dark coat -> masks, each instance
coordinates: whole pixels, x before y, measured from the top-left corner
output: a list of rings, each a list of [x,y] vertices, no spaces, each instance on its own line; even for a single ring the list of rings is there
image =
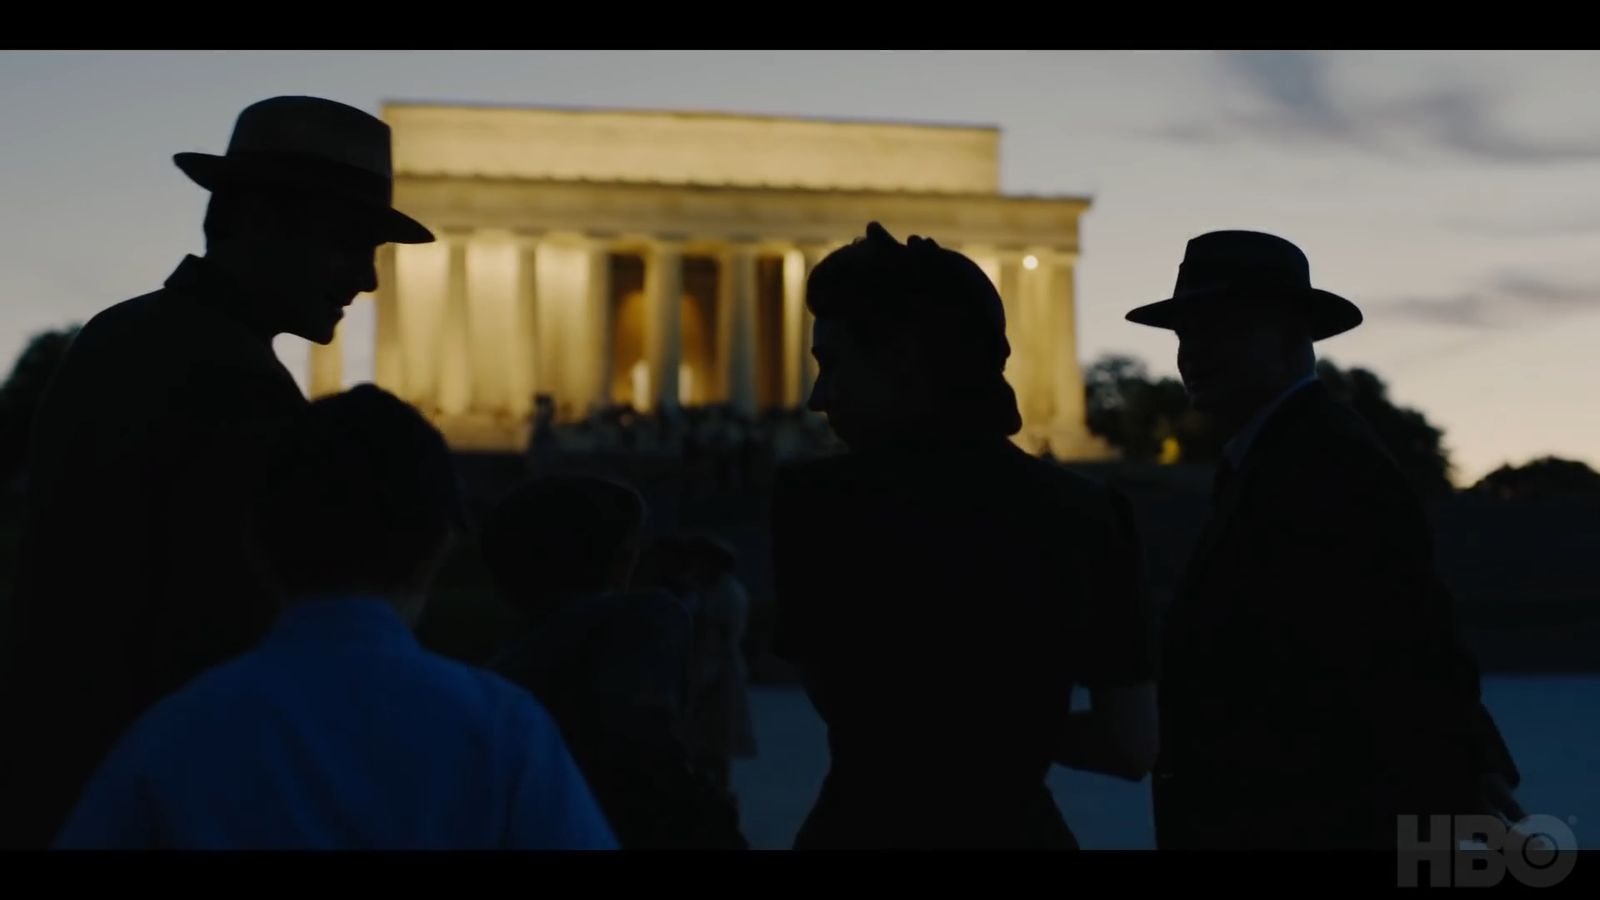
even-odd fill
[[[831,769],[796,847],[1070,847],[1076,845],[1045,784],[1075,685],[1134,683],[1153,678],[1153,630],[1137,589],[1137,544],[1127,506],[1116,493],[1051,463],[1031,457],[1005,439],[958,441],[929,436],[915,445],[798,464],[782,472],[772,511],[778,616],[775,651],[798,666],[813,704],[828,725]]]
[[[6,736],[0,744],[0,845],[45,846],[74,803],[83,784],[116,738],[145,710],[196,674],[249,648],[269,626],[275,608],[244,547],[244,508],[280,425],[307,404],[295,382],[273,353],[270,335],[252,330],[237,316],[228,281],[202,260],[188,257],[159,291],[118,304],[95,316],[77,335],[43,402],[31,441],[25,530],[0,693]]]
[[[1456,636],[1451,597],[1434,572],[1430,523],[1401,473],[1359,416],[1314,383],[1290,396],[1266,422],[1237,473],[1228,478],[1164,621],[1160,693],[1162,746],[1154,794],[1159,844],[1164,848],[1256,848],[1393,847],[1400,815],[1473,812],[1475,775],[1501,771],[1515,784],[1516,769],[1480,699],[1478,671]]]
[[[693,769],[683,734],[682,712],[687,691],[692,624],[688,611],[669,593],[654,591],[626,594],[603,594],[572,597],[511,643],[489,667],[534,695],[552,715],[623,849],[746,849],[733,799]]]

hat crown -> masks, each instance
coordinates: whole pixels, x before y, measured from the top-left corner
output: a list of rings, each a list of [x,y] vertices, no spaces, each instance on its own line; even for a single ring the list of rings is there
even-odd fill
[[[1133,309],[1126,316],[1128,321],[1172,330],[1190,315],[1210,315],[1230,309],[1253,312],[1281,308],[1294,309],[1305,316],[1313,340],[1323,340],[1361,325],[1363,318],[1360,310],[1346,298],[1312,287],[1307,255],[1293,243],[1275,235],[1249,231],[1215,231],[1189,240],[1172,297]]]
[[[314,158],[355,168],[392,182],[391,129],[382,120],[354,107],[321,98],[301,96],[284,96],[260,101],[245,109],[237,119],[227,152],[229,156],[261,154],[288,155]]]
[[[1229,285],[1247,286],[1252,285],[1308,288],[1311,283],[1308,258],[1298,246],[1278,236],[1253,231],[1217,231],[1198,236],[1188,242],[1178,281],[1178,291],[1214,288]]]
[[[252,104],[238,115],[225,156],[191,152],[175,154],[174,163],[192,180],[210,192],[245,184],[317,194],[353,203],[365,220],[377,226],[377,234],[384,242],[428,243],[436,239],[425,226],[393,208],[394,181],[391,148],[391,128],[379,118],[346,104],[310,96],[279,96]]]

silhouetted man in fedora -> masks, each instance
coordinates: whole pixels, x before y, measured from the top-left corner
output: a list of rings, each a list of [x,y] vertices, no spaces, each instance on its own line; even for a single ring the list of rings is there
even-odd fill
[[[1288,240],[1254,232],[1217,232],[1190,241],[1173,297],[1129,312],[1128,320],[1177,332],[1179,370],[1194,407],[1215,417],[1231,435],[1218,469],[1213,510],[1163,623],[1159,759],[1154,787],[1158,842],[1162,848],[1393,848],[1404,816],[1492,812],[1522,818],[1510,793],[1519,775],[1480,698],[1477,668],[1457,640],[1449,595],[1434,573],[1429,522],[1396,466],[1359,416],[1330,398],[1316,377],[1313,343],[1358,327],[1363,315],[1350,301],[1311,286],[1307,258]]]
[[[0,846],[47,846],[108,746],[145,710],[203,670],[249,648],[264,632],[276,609],[242,540],[244,502],[283,423],[307,404],[293,379],[273,353],[272,340],[283,332],[328,344],[348,304],[376,286],[375,249],[385,242],[431,242],[429,230],[393,209],[390,131],[380,120],[348,106],[317,98],[283,97],[260,102],[241,113],[225,156],[185,153],[174,158],[180,170],[212,194],[204,223],[206,254],[184,259],[160,290],[110,307],[80,331],[44,401],[32,438],[27,522],[16,595],[20,621],[0,688],[6,735],[0,746]]]

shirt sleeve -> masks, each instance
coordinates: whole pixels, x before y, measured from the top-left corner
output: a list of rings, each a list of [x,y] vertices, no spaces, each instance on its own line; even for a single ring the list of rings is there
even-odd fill
[[[535,850],[613,850],[619,847],[613,831],[571,755],[554,721],[532,697],[523,696],[515,707],[517,724],[511,733],[518,749],[506,849]]]

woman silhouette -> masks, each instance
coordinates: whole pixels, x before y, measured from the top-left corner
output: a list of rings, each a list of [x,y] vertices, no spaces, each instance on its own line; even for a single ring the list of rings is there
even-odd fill
[[[989,279],[971,259],[920,237],[901,244],[874,222],[864,237],[824,258],[808,279],[807,302],[816,319],[812,349],[820,367],[809,407],[824,414],[849,453],[786,467],[779,475],[772,511],[778,619],[774,650],[797,666],[813,704],[828,725],[831,766],[817,802],[795,842],[797,848],[1077,847],[1044,781],[1052,761],[1140,780],[1154,757],[1153,635],[1138,585],[1137,543],[1125,503],[1107,489],[1023,452],[1009,439],[1022,428],[1015,397],[1003,374],[1009,351],[1001,299]],[[1089,688],[1092,711],[1070,714],[1074,686]]]

